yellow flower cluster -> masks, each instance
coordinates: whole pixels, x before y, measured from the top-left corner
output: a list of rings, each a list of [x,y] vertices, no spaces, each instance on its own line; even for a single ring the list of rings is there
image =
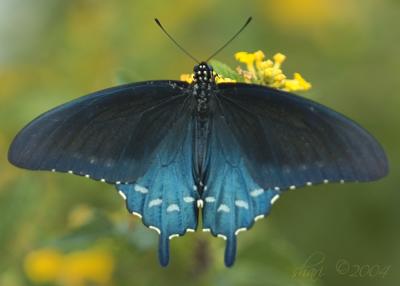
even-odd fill
[[[311,89],[311,84],[304,79],[299,73],[295,73],[293,79],[287,79],[281,68],[282,64],[285,60],[286,56],[280,53],[278,53],[273,56],[273,60],[269,59],[265,59],[265,54],[261,51],[257,51],[253,53],[241,52],[235,53],[235,59],[242,63],[246,64],[246,70],[244,70],[240,67],[237,68],[238,73],[243,77],[245,82],[250,83],[256,83],[287,91],[301,91]]]
[[[224,76],[219,75],[214,72],[215,80],[217,84],[220,83],[232,82],[236,82],[236,80],[231,79],[227,77],[222,77]],[[180,79],[181,81],[185,81],[189,83],[190,83],[194,80],[193,79],[194,74],[193,73],[191,74],[181,74]]]
[[[55,249],[42,249],[30,253],[25,259],[24,268],[29,279],[36,283],[57,283],[57,285],[68,285],[81,286],[91,283],[94,285],[109,285],[114,268],[114,260],[110,253],[104,250],[96,249],[92,249],[73,252],[68,254],[64,254]]]
[[[239,52],[235,54],[235,59],[241,63],[246,64],[246,69],[242,69],[239,65],[235,72],[225,65],[226,67],[219,72],[224,74],[224,69],[229,69],[229,75],[236,74],[235,78],[248,83],[253,83],[267,86],[291,92],[294,91],[303,91],[311,89],[311,84],[302,77],[300,73],[294,73],[293,78],[289,79],[287,77],[283,72],[281,67],[286,58],[286,56],[280,53],[275,54],[272,59],[265,59],[265,54],[260,50],[253,53],[243,52]],[[236,82],[236,80],[226,77],[222,74],[216,74],[216,83]],[[193,80],[193,74],[182,74],[180,78],[183,81],[191,83]]]

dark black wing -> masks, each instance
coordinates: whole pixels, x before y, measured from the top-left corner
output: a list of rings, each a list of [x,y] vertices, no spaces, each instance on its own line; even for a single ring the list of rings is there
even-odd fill
[[[187,90],[188,84],[180,81],[149,81],[111,88],[88,95],[60,106],[40,116],[29,124],[16,136],[9,150],[9,161],[19,167],[36,170],[53,170],[72,173],[110,182],[132,182],[145,173],[152,161],[155,151],[162,140],[176,123],[183,109],[188,108],[189,101]]]
[[[321,182],[368,181],[379,179],[388,173],[388,163],[384,152],[379,144],[370,134],[357,124],[344,116],[326,107],[307,99],[285,92],[257,85],[243,84],[220,84],[218,94],[216,98],[223,116],[239,144],[246,160],[246,164],[254,180],[263,188],[288,189]]]

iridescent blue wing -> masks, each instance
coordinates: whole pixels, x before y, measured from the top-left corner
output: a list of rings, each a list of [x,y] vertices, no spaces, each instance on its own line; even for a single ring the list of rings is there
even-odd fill
[[[177,121],[174,127],[162,141],[162,143],[156,150],[156,155],[145,174],[136,180],[136,184],[119,184],[115,186],[126,201],[127,208],[132,213],[142,218],[145,225],[157,231],[159,235],[159,258],[161,266],[167,266],[169,259],[169,240],[176,236],[184,235],[187,231],[194,231],[197,227],[197,221],[198,211],[196,203],[199,197],[195,187],[195,182],[192,173],[192,156],[193,122],[190,112],[186,111],[179,115],[182,117]]]
[[[257,85],[241,84],[220,84],[218,98],[221,110],[234,136],[237,140],[246,159],[246,165],[255,181],[264,188],[277,188],[281,190],[326,182],[372,181],[385,176],[388,172],[388,163],[384,152],[380,145],[368,132],[353,121],[338,113],[322,105],[307,99],[285,92]]]
[[[78,99],[49,111],[33,121],[17,135],[9,150],[9,161],[19,167],[36,170],[53,170],[72,173],[115,184],[117,188],[126,199],[128,210],[142,217],[144,224],[160,232],[160,247],[159,251],[160,263],[165,266],[168,262],[168,249],[169,239],[176,235],[180,235],[197,227],[197,192],[193,189],[194,182],[192,174],[192,103],[187,83],[176,81],[153,81],[131,84],[105,90]]]
[[[225,265],[233,265],[236,246],[236,235],[240,230],[249,228],[257,218],[268,213],[272,204],[283,190],[324,182],[367,181],[378,179],[387,174],[388,170],[386,157],[382,149],[375,139],[357,124],[340,114],[312,101],[284,92],[256,85],[240,84],[220,84],[218,93],[215,99],[214,117],[207,169],[206,190],[202,197],[204,204],[203,212],[204,227],[213,233],[228,240],[225,255]]]
[[[41,115],[21,130],[14,140],[9,150],[8,158],[10,162],[19,167],[35,170],[50,170],[62,172],[67,172],[113,183],[118,182],[133,182],[147,171],[157,147],[170,130],[185,107],[185,103],[188,96],[186,92],[188,86],[185,82],[171,81],[150,81],[121,86],[100,91],[69,102]]]
[[[252,178],[246,165],[245,158],[238,141],[230,129],[229,125],[223,116],[220,109],[216,109],[212,120],[211,137],[209,143],[209,147],[207,159],[205,185],[205,190],[201,197],[204,205],[202,210],[203,224],[203,231],[210,231],[215,236],[221,237],[227,241],[225,253],[225,265],[229,267],[234,263],[236,248],[236,235],[241,231],[250,228],[257,219],[261,218],[269,212],[272,204],[279,196],[279,192],[272,189],[265,189]]]

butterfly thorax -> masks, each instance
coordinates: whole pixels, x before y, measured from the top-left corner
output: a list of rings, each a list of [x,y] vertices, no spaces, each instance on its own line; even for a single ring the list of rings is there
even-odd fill
[[[216,84],[215,82],[215,78],[212,67],[204,62],[202,62],[194,67],[194,74],[192,86],[193,86],[193,93],[196,99],[197,105],[196,109],[197,113],[200,118],[206,118],[209,110],[209,100],[211,91],[215,88]]]

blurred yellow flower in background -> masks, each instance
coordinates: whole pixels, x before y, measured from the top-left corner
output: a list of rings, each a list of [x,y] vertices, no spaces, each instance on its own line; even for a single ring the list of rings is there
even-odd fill
[[[110,282],[114,267],[114,262],[111,254],[103,250],[94,249],[92,250],[78,251],[65,255],[62,266],[62,279],[68,283],[67,285],[84,285],[85,281],[95,282],[102,285]]]
[[[331,21],[333,16],[337,15],[337,2],[328,0],[273,0],[271,1],[266,1],[266,8],[265,12],[268,14],[268,18],[271,19],[281,26],[296,28],[313,28]]]
[[[25,271],[27,275],[32,281],[40,283],[50,282],[55,280],[58,278],[59,272],[62,266],[62,262],[63,258],[61,253],[57,250],[53,249],[42,249],[30,253],[25,259]]]
[[[108,251],[101,249],[92,249],[77,251],[68,254],[64,254],[56,249],[41,249],[30,253],[25,259],[24,268],[27,275],[30,280],[37,283],[47,283],[51,282],[60,285],[68,286],[99,285],[108,285],[110,284],[114,268],[114,261],[113,257]]]
[[[68,216],[68,226],[72,228],[76,228],[81,226],[89,222],[93,217],[93,211],[89,206],[82,204],[73,208],[70,212]]]

